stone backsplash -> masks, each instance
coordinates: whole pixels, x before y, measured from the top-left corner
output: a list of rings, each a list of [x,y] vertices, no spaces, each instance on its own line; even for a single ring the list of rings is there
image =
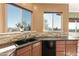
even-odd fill
[[[26,33],[27,32],[20,32],[18,33],[5,33],[7,34],[3,33],[5,34],[0,34],[0,44],[4,44],[14,42],[22,39],[23,38],[27,37],[27,35],[32,34],[30,32]]]
[[[62,34],[58,33],[54,33],[42,32],[44,33],[38,32],[21,32],[17,33],[6,33],[0,34],[0,46],[2,44],[11,43],[16,41],[21,40],[24,38],[37,37],[52,36],[60,36]]]

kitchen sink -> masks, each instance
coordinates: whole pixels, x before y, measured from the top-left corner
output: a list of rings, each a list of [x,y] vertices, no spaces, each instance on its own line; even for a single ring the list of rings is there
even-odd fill
[[[36,40],[35,38],[27,38],[29,39],[24,39],[14,42],[18,45],[21,45],[27,43],[32,42]]]

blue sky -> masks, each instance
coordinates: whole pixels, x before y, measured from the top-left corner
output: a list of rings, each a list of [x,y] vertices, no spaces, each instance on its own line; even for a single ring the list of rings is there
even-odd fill
[[[61,16],[54,14],[53,13],[54,18],[54,22],[53,27],[56,28],[56,27],[61,28],[61,19],[62,21]]]
[[[79,21],[77,24],[74,22],[69,22],[69,29],[75,29],[77,27],[78,30],[79,28]]]
[[[8,23],[8,27],[15,27],[15,25],[16,23],[21,21],[21,14],[20,16],[21,10],[18,9],[20,8],[17,8],[11,5],[7,5],[7,17]]]
[[[47,24],[48,23],[50,28],[52,28],[52,25],[55,29],[56,27],[61,28],[61,16],[57,15],[55,14],[57,13],[49,13],[47,14],[48,13],[44,14],[44,19],[47,20]]]
[[[48,21],[46,22],[48,23],[50,28],[52,28],[52,25],[55,29],[56,27],[61,28],[61,16],[57,15],[54,13],[53,14],[51,13],[46,14],[48,13],[44,14],[44,19]],[[68,24],[69,29],[75,29],[77,27],[78,30],[79,28],[79,23],[78,21],[76,25],[75,22],[69,22],[69,26]]]
[[[22,18],[23,16],[23,21],[27,23],[27,24],[31,24],[32,16],[31,12],[29,12],[25,10],[23,10],[23,14]]]
[[[26,22],[27,23],[31,23],[31,12],[26,11],[22,9],[20,8],[16,8],[18,7],[7,4],[7,17],[8,23],[8,27],[16,27],[15,24],[17,24],[17,23],[22,21],[23,20]],[[23,10],[23,14],[22,15],[22,10]],[[22,16],[23,18],[22,20]]]

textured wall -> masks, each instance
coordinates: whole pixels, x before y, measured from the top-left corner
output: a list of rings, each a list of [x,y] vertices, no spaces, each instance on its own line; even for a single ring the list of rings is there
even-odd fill
[[[68,4],[33,4],[33,19],[32,30],[35,31],[39,32],[43,32],[43,22],[44,24],[43,19],[43,13],[46,12],[63,12],[63,13],[62,17],[63,15],[62,22],[63,20],[62,24],[62,28],[63,30],[62,31],[66,33],[67,31],[68,33],[68,14],[69,14],[68,10],[69,12],[68,8]]]

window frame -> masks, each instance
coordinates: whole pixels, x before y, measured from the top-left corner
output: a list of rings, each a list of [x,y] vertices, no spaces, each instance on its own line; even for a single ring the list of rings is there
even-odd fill
[[[31,14],[31,30],[29,31],[32,31],[32,11]],[[23,10],[25,9],[22,9],[22,17],[23,15]],[[24,11],[28,11],[30,10],[26,10]],[[23,17],[21,18],[23,19]],[[28,30],[27,32],[29,32]],[[23,21],[24,20],[22,20],[22,21]]]
[[[8,18],[7,13],[7,5],[11,5],[21,9],[20,15],[21,13],[21,18],[22,19],[23,19],[22,15],[23,17],[23,10],[25,10],[31,12],[31,17],[32,17],[32,13],[34,13],[30,10],[20,6],[13,3],[6,3],[5,6],[5,20],[6,28],[6,32],[9,32],[10,33],[8,30],[8,21],[7,16]],[[31,30],[29,31],[22,31],[25,32],[31,32],[32,28],[32,19],[31,20]],[[10,32],[13,33],[17,32],[17,33],[21,31],[13,31],[15,32]],[[19,20],[21,21],[22,21],[22,20]]]
[[[63,13],[61,12],[44,12],[43,15],[43,32],[63,32]],[[52,31],[45,31],[45,25],[44,14],[46,13],[50,14],[48,13],[61,13],[61,30],[59,31],[54,31],[53,28],[54,24],[53,26],[54,23],[54,21],[53,19],[52,26]]]
[[[79,22],[79,18],[69,18],[68,26],[68,32],[71,33],[77,33],[78,31],[78,27],[77,26]],[[70,31],[69,25],[70,27],[69,23],[73,23],[72,22],[76,25],[75,26],[74,32]],[[71,21],[71,19],[72,19],[72,20]]]

